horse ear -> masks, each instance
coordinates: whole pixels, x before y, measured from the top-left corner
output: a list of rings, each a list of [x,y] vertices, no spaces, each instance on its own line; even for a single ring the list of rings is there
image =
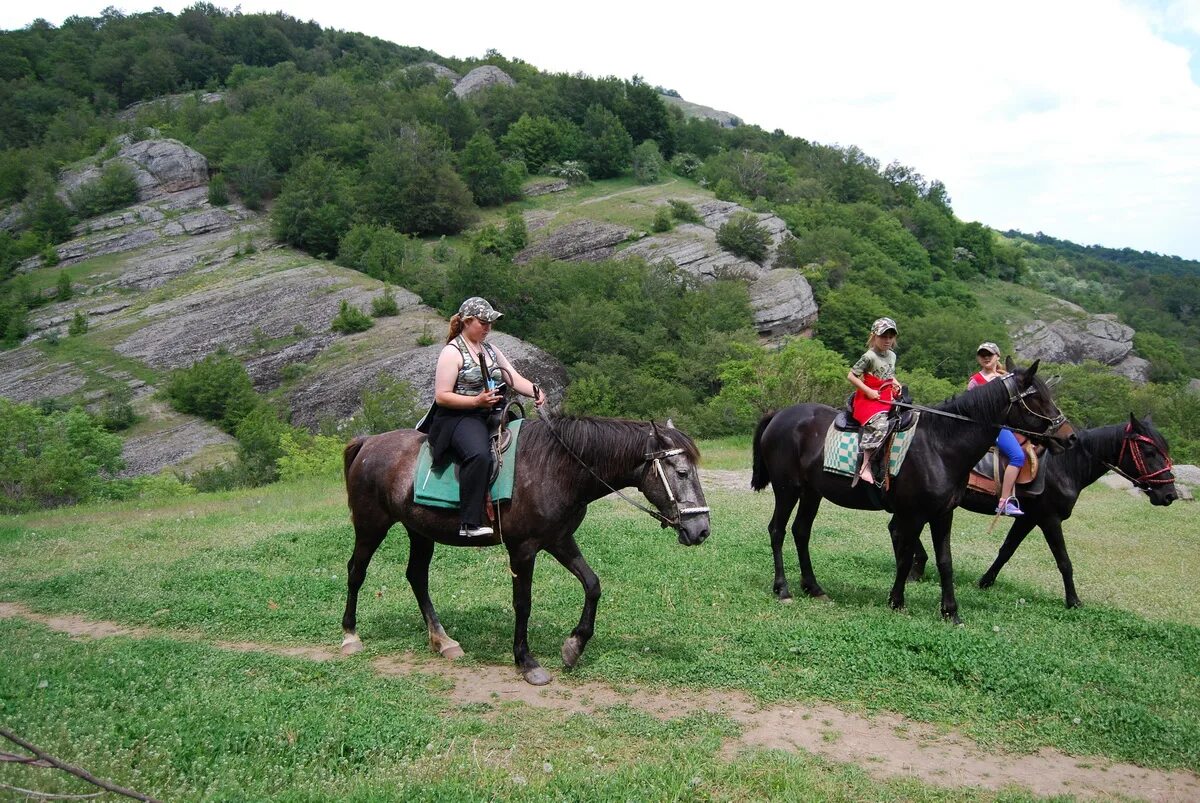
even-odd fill
[[[1040,359],[1033,362],[1026,371],[1026,379],[1031,381],[1036,374],[1040,363]]]
[[[666,421],[666,428],[671,429],[675,429],[675,426],[672,419],[668,418]]]
[[[652,420],[650,422],[652,429],[652,434],[656,441],[661,441],[662,437],[657,426],[656,422]]]
[[[1016,365],[1010,356],[1005,356],[1005,365],[1007,373],[1013,373],[1016,369]]]
[[[1129,418],[1129,423],[1128,430],[1136,432],[1140,431],[1140,423],[1133,412],[1131,410]]]

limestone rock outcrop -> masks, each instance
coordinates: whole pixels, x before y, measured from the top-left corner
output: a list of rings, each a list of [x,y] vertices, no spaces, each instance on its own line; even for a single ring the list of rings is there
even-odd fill
[[[471,70],[456,83],[452,91],[459,98],[465,98],[495,86],[514,86],[516,82],[501,69],[492,65],[485,65]]]
[[[775,269],[748,285],[755,327],[760,336],[769,341],[776,341],[788,336],[809,334],[818,317],[818,310],[810,285],[798,269]]]
[[[100,176],[103,166],[114,160],[122,162],[131,167],[139,192],[139,200],[144,201],[207,184],[208,166],[206,157],[175,139],[150,139],[134,142],[125,137],[120,152],[102,165],[93,164],[66,171],[60,177],[60,186],[63,193],[68,194],[81,185],[94,180]]]
[[[553,231],[547,236],[518,253],[514,259],[515,264],[524,264],[541,257],[557,260],[584,261],[598,261],[609,258],[615,253],[617,245],[625,241],[633,232],[631,228],[588,220],[577,220]]]
[[[1123,372],[1136,375],[1143,370],[1135,356],[1132,362],[1124,362],[1132,356],[1134,330],[1118,321],[1114,314],[1089,315],[1073,317],[1052,321],[1037,320],[1023,326],[1013,334],[1014,348],[1019,358],[1026,362],[1038,359],[1063,363],[1078,363],[1088,360],[1094,360],[1109,366],[1125,365]]]

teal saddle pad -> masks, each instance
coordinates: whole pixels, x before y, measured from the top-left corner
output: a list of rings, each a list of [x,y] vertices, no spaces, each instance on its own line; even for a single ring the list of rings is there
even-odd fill
[[[456,462],[452,462],[439,471],[433,468],[430,448],[427,441],[420,446],[414,489],[414,500],[417,504],[437,508],[456,509],[460,507],[460,493]],[[511,443],[502,455],[500,472],[489,490],[490,499],[496,502],[512,499],[519,432],[524,419],[518,419],[509,423],[507,428],[511,433]]]
[[[839,431],[831,424],[827,432],[824,449],[824,471],[853,477],[856,472],[859,452],[859,431],[847,432]],[[917,430],[920,413],[914,413],[912,426],[906,430],[895,433],[891,440],[889,452],[889,473],[892,477],[897,475]]]

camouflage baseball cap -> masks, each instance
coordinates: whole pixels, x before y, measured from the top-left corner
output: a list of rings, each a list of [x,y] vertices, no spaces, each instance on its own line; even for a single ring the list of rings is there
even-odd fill
[[[1000,356],[1001,352],[998,346],[992,342],[982,342],[977,349],[977,354],[984,352],[998,356]]]
[[[898,333],[898,329],[894,320],[888,317],[881,317],[873,322],[871,329],[872,335],[884,335],[888,330]]]
[[[477,318],[485,322],[492,322],[503,315],[494,309],[488,301],[481,297],[470,297],[463,302],[458,311],[459,319]]]

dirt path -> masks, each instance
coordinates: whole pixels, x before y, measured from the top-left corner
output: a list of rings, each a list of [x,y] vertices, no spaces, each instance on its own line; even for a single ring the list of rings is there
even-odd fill
[[[482,666],[468,667],[430,657],[407,654],[375,657],[370,666],[382,676],[403,676],[418,672],[437,675],[453,683],[447,699],[456,705],[513,701],[570,713],[593,713],[615,705],[631,706],[665,721],[703,710],[727,716],[741,725],[742,735],[726,740],[722,755],[730,759],[747,747],[809,752],[835,762],[853,763],[875,778],[913,777],[936,786],[998,788],[1017,785],[1043,796],[1068,794],[1082,798],[1113,797],[1155,801],[1200,801],[1200,776],[1187,771],[1158,771],[1095,757],[1075,757],[1047,748],[1028,756],[983,749],[966,736],[888,714],[868,718],[829,706],[777,706],[763,708],[746,694],[730,691],[659,691],[635,687],[617,688],[598,682],[557,682],[545,687],[531,687],[510,667]],[[166,636],[243,652],[258,652],[316,661],[340,660],[336,648],[298,647],[245,642],[210,641],[194,634],[130,627],[78,617],[36,613],[20,603],[0,602],[0,618],[30,621],[77,638]]]
[[[616,197],[632,193],[644,192],[651,190],[658,190],[677,183],[678,179],[673,179],[665,184],[634,188],[623,191],[581,201],[578,206],[588,205],[604,201]]]

